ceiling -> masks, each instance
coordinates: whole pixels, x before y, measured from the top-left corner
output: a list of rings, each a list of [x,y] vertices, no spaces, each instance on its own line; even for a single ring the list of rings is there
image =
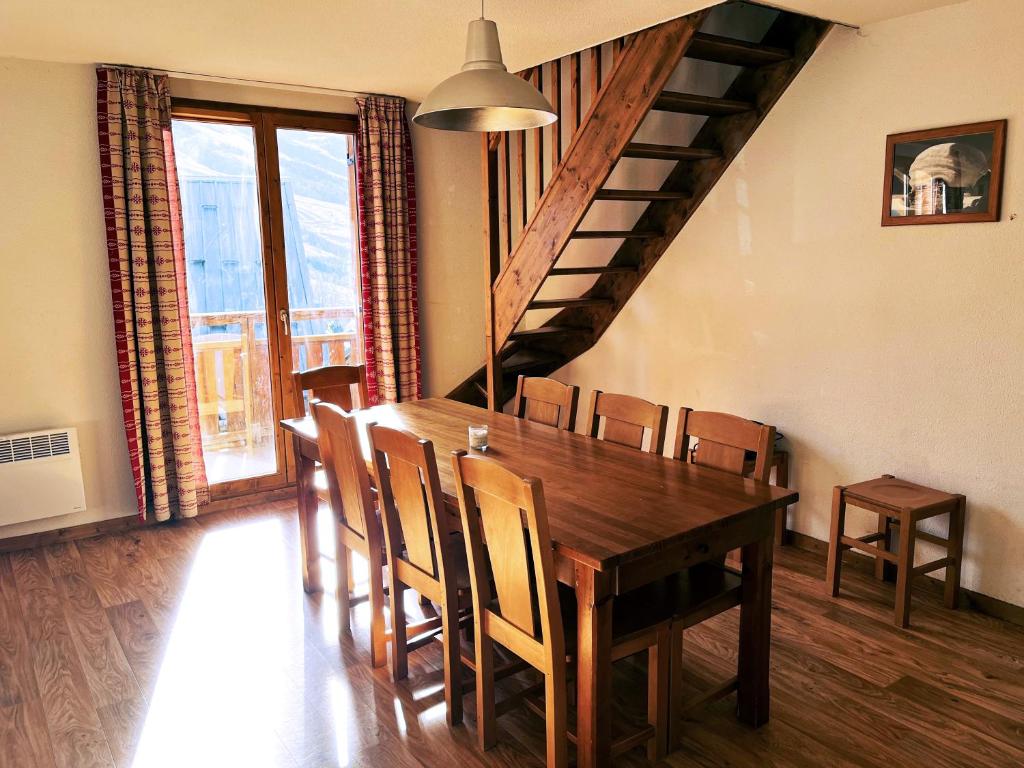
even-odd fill
[[[439,81],[458,70],[462,63],[466,23],[480,13],[477,0],[214,0],[155,0],[131,3],[111,0],[4,0],[0,5],[0,56],[62,62],[117,63],[201,74],[400,95],[418,101]],[[717,3],[707,0],[487,0],[487,16],[498,22],[507,66],[512,72]],[[963,0],[775,0],[774,5],[855,25],[863,25]]]

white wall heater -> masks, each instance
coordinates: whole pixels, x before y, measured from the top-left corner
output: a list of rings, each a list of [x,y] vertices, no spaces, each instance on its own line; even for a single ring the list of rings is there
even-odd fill
[[[0,526],[83,511],[86,509],[77,430],[73,428],[67,428],[0,436]]]

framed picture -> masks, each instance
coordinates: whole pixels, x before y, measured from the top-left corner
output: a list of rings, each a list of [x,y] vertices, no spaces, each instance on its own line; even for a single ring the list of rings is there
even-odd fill
[[[887,137],[882,219],[882,226],[922,224],[988,222],[999,220],[1006,125],[1006,119],[891,135]]]

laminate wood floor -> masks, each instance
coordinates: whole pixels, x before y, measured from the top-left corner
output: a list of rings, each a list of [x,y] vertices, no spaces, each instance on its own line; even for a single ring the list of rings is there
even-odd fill
[[[0,555],[0,767],[33,766],[146,768],[382,766],[542,766],[544,725],[532,713],[515,711],[499,720],[499,747],[485,754],[477,751],[470,698],[467,724],[450,731],[445,722],[439,645],[413,653],[409,681],[393,685],[388,670],[368,668],[366,605],[357,608],[354,635],[338,645],[334,595],[306,596],[300,586],[296,519],[292,503],[275,503],[122,534]],[[910,631],[892,626],[893,585],[874,582],[864,570],[846,569],[841,599],[825,596],[823,558],[788,547],[777,552],[774,599],[771,722],[755,732],[733,719],[734,698],[724,699],[687,721],[684,746],[662,764],[674,766],[1024,766],[1024,630],[972,611],[947,612],[930,589],[916,591]],[[686,633],[687,679],[695,693],[712,686],[734,667],[738,617],[735,610]],[[644,696],[642,666],[627,664],[615,672],[616,710],[623,720],[641,716]],[[333,583],[330,522],[323,514],[324,582]],[[620,758],[617,765],[648,765],[639,750]]]

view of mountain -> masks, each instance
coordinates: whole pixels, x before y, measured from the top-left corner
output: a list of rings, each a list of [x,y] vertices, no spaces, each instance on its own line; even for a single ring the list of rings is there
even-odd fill
[[[187,258],[189,262],[190,295],[198,306],[193,311],[262,309],[262,250],[260,246],[258,203],[255,193],[255,155],[252,129],[248,126],[177,120],[173,125],[177,169],[181,187]],[[358,298],[354,234],[352,224],[349,175],[355,171],[348,162],[349,138],[345,135],[279,128],[278,137],[290,296],[293,308],[355,306]]]

